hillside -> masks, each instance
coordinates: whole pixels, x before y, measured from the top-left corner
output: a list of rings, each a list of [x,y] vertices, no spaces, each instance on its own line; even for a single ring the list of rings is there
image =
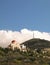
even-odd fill
[[[50,65],[50,52],[44,53],[43,52],[43,51],[38,52],[38,51],[33,50],[33,53],[32,50],[28,51],[29,52],[24,52],[20,51],[17,49],[13,51],[13,50],[5,48],[5,49],[0,47],[0,65]]]
[[[39,49],[36,50],[32,48],[49,48],[50,48],[50,41],[38,39],[32,39],[30,40],[29,40],[23,43],[21,43],[25,45],[29,48],[31,49],[26,51],[28,52],[26,52],[20,51],[20,50],[16,48],[15,50],[10,49],[8,48],[4,48],[0,47],[0,65],[50,65],[50,50],[46,52],[44,49],[39,50]],[[34,46],[35,46],[36,47],[34,47]],[[39,46],[40,46],[41,47],[39,47]],[[34,50],[31,50],[32,49]]]
[[[50,41],[49,41],[42,39],[34,38],[36,39],[32,39],[25,42],[20,45],[24,44],[25,46],[33,49],[34,48],[50,48]]]

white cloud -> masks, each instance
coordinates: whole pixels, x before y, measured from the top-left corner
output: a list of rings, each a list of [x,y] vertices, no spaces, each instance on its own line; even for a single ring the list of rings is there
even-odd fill
[[[30,30],[26,29],[22,29],[21,32],[17,31],[12,31],[0,30],[0,46],[5,47],[6,47],[10,44],[11,40],[15,40],[14,39],[18,42],[16,43],[21,43],[28,40],[33,38],[33,34],[34,32],[34,37],[37,38],[46,39],[44,40],[49,40],[50,42],[50,33],[42,32]]]

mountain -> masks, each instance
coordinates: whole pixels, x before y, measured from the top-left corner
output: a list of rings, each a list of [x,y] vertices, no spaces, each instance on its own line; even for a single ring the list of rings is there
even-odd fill
[[[22,45],[23,44],[27,47],[32,49],[37,48],[50,48],[50,41],[42,39],[34,38],[35,39],[31,39],[21,44]]]

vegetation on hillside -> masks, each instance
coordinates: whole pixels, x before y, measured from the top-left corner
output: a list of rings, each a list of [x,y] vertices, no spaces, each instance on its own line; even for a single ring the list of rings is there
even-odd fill
[[[35,49],[31,51],[32,50],[26,51],[28,52],[23,52],[17,49],[14,50],[14,51],[10,49],[4,48],[6,49],[4,49],[0,47],[0,65],[50,65],[50,52],[47,52],[43,53],[43,50],[37,49],[38,50]]]

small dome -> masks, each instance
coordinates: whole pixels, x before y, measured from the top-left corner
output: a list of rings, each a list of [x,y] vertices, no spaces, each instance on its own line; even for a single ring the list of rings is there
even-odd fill
[[[17,40],[12,40],[11,43],[15,43],[16,41]]]

